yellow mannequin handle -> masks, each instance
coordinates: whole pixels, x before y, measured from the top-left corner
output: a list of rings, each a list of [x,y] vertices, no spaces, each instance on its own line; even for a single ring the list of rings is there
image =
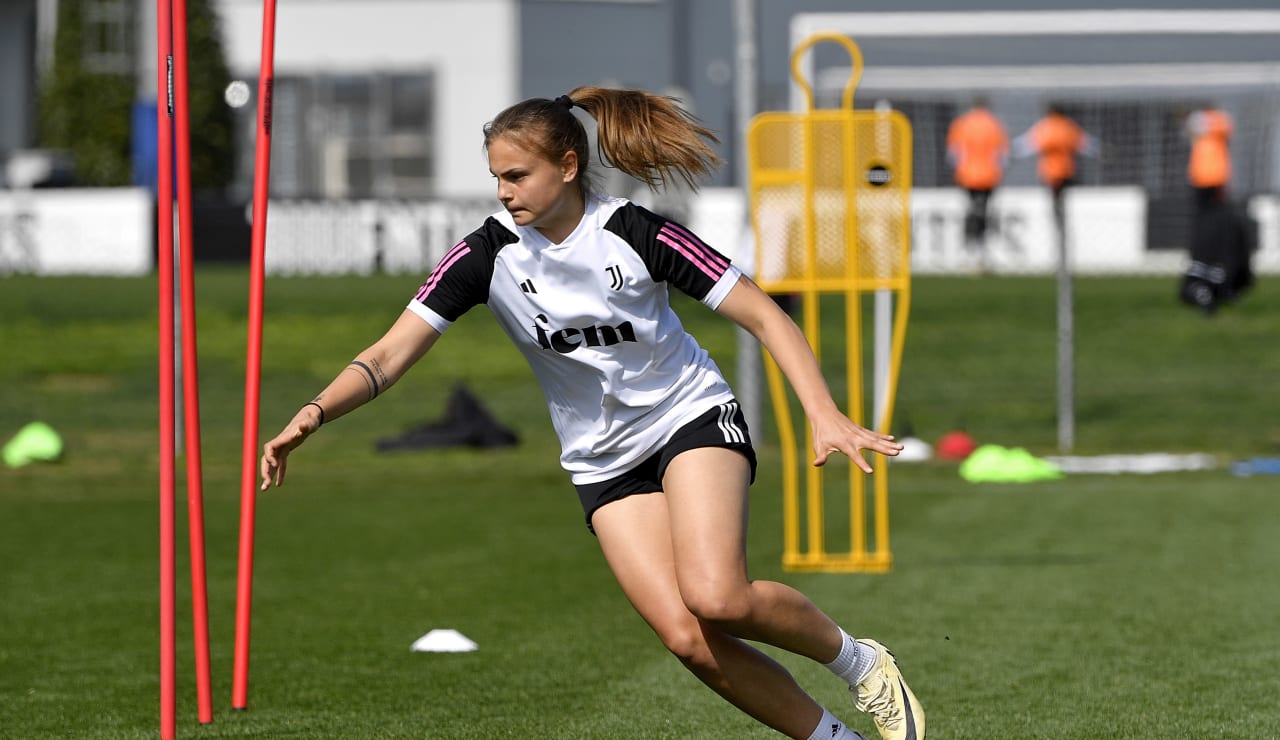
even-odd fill
[[[841,44],[849,53],[852,64],[851,74],[842,94],[842,108],[852,110],[854,93],[862,75],[863,61],[860,49],[854,41],[846,36],[834,33],[826,32],[812,35],[803,42],[793,51],[791,61],[791,74],[796,83],[803,89],[808,105],[808,110],[814,110],[815,104],[812,86],[801,76],[800,61],[804,53],[819,42],[830,41]]]

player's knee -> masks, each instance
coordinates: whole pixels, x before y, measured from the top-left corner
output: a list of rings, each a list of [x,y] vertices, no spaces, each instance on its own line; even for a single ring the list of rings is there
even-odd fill
[[[695,623],[664,631],[661,638],[665,646],[675,657],[692,670],[697,670],[714,664],[711,653],[701,629]]]
[[[713,624],[728,625],[736,624],[746,620],[750,613],[750,602],[747,592],[743,589],[722,590],[718,589],[708,589],[682,595],[686,606],[693,615],[702,620]]]

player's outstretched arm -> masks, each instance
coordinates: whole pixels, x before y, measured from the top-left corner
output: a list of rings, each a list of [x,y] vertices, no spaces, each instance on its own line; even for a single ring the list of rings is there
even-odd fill
[[[324,423],[335,419],[374,399],[392,385],[433,346],[440,336],[439,332],[407,309],[382,338],[356,356],[320,394],[301,408],[279,434],[264,444],[260,467],[262,490],[283,484],[289,455]]]
[[[863,472],[872,473],[872,468],[859,452],[867,450],[890,456],[897,455],[903,447],[892,437],[869,430],[853,422],[836,405],[810,346],[799,328],[785,312],[749,278],[744,274],[716,310],[741,326],[757,338],[775,360],[795,391],[804,409],[812,429],[815,455],[813,465],[824,465],[832,451],[846,454]]]

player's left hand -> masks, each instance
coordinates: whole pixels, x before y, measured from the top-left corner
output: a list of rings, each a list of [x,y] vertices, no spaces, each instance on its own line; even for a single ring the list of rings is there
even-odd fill
[[[823,466],[832,452],[839,452],[847,456],[865,473],[871,474],[874,470],[861,453],[862,449],[888,456],[895,456],[903,449],[903,445],[895,440],[894,436],[869,430],[857,424],[841,413],[834,413],[819,419],[811,419],[815,457],[813,466]]]

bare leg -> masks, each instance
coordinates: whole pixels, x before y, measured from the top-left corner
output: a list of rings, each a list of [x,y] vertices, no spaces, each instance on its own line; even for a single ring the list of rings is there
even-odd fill
[[[631,496],[598,509],[592,522],[607,560],[626,596],[671,652],[700,680],[747,714],[778,731],[795,738],[807,738],[822,717],[822,708],[798,686],[790,674],[779,664],[756,649],[722,631],[718,626],[696,617],[686,606],[677,584],[667,495],[660,493]]]
[[[740,454],[721,448],[699,448],[682,453],[673,460],[666,471],[664,485],[669,504],[677,581],[685,604],[693,614],[735,636],[769,644],[826,664],[836,658],[843,642],[839,627],[801,592],[778,582],[749,580],[746,572],[745,551],[749,465]]]
[[[828,664],[838,655],[843,637],[840,628],[805,596],[784,584],[748,580],[745,565],[748,463],[738,454],[722,448],[702,448],[680,453],[668,466],[663,482],[668,507],[676,578],[683,605],[704,624],[715,626],[728,635],[763,642]],[[858,689],[855,705],[871,715],[883,738],[924,738],[925,726],[924,710],[902,680],[894,661],[881,647],[875,647],[877,663]]]

